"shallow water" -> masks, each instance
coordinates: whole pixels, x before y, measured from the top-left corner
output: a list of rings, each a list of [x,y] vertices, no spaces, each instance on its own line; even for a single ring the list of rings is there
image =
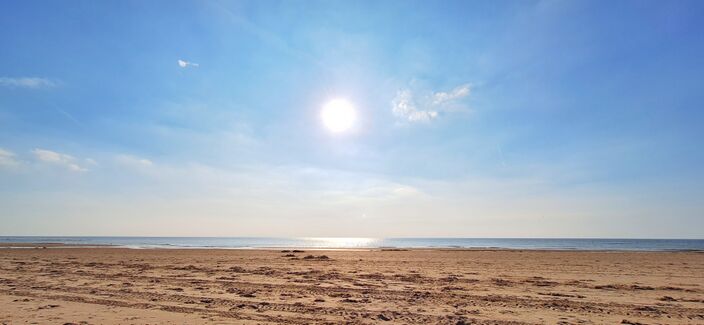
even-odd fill
[[[514,249],[548,249],[571,250],[630,250],[659,251],[704,250],[704,240],[670,239],[566,239],[552,238],[548,239],[532,238],[275,238],[253,237],[77,237],[5,236],[0,238],[0,243],[52,243],[94,245],[114,245],[133,248],[293,248],[491,248]]]

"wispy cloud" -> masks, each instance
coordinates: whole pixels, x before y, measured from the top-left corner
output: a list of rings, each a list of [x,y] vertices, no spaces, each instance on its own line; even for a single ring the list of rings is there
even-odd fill
[[[56,111],[77,125],[81,126],[82,125],[74,116],[67,112],[61,109],[57,108]]]
[[[138,169],[151,167],[155,164],[151,160],[143,158],[130,155],[118,155],[115,159],[117,163],[124,166],[134,168],[138,168]]]
[[[392,101],[392,111],[394,115],[400,118],[411,122],[428,121],[435,119],[438,115],[438,110],[419,108],[415,102],[413,93],[409,90],[399,90]]]
[[[20,162],[16,159],[16,155],[13,152],[0,148],[0,168],[3,167],[14,167],[20,165]]]
[[[199,64],[179,59],[178,61],[178,65],[182,68],[186,68],[190,66],[195,67],[199,67]]]
[[[37,149],[32,150],[32,152],[36,158],[42,162],[56,165],[64,167],[71,171],[78,172],[83,172],[88,170],[87,168],[81,165],[80,160],[70,155],[56,152],[50,150],[37,148]],[[95,160],[89,159],[86,163],[95,164]]]
[[[433,98],[432,105],[442,105],[467,96],[470,94],[470,86],[467,84],[456,87],[452,91],[448,92],[437,92],[433,94]]]
[[[34,89],[43,88],[48,88],[56,86],[57,84],[56,82],[46,78],[30,77],[22,77],[16,78],[4,77],[0,77],[0,86],[6,87],[17,88],[30,88]]]
[[[436,119],[441,112],[448,112],[457,109],[457,102],[470,94],[470,86],[467,84],[463,84],[447,92],[421,92],[419,94],[409,89],[403,89],[399,90],[391,102],[393,115],[405,121],[412,122],[427,122]]]
[[[216,2],[211,2],[210,5],[214,7],[215,11],[219,14],[224,14],[232,23],[237,25],[241,30],[254,36],[265,45],[273,49],[296,59],[317,65],[324,68],[318,60],[306,51],[302,51],[294,47],[277,33],[268,30],[257,24],[238,11],[231,10],[224,5]]]

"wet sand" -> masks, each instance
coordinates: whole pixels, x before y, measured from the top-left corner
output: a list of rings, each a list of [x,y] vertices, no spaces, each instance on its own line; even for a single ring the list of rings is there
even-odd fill
[[[229,324],[389,323],[422,324],[704,324],[704,252],[592,252],[493,250],[393,250],[283,252],[279,250],[195,250],[99,248],[64,248],[52,245],[46,248],[0,248],[0,324],[196,324],[200,323]]]

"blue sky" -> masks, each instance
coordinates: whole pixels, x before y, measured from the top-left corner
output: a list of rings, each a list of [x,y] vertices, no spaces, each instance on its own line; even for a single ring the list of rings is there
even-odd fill
[[[704,234],[703,140],[704,4],[698,1],[445,1],[256,1],[248,2],[208,1],[7,1],[0,4],[0,224],[1,235],[325,236],[585,237],[639,237],[702,238]],[[358,118],[352,130],[332,134],[320,121],[320,110],[327,101],[343,97],[355,106]]]

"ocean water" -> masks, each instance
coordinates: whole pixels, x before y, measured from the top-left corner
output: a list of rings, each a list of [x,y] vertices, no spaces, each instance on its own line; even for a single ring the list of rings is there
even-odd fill
[[[111,245],[132,248],[218,248],[229,249],[262,248],[352,249],[357,248],[465,248],[536,249],[559,250],[617,250],[640,251],[679,251],[704,250],[704,240],[696,239],[565,239],[552,238],[548,239],[534,238],[275,238],[253,237],[76,237],[0,236],[0,243],[52,243],[90,245]]]

